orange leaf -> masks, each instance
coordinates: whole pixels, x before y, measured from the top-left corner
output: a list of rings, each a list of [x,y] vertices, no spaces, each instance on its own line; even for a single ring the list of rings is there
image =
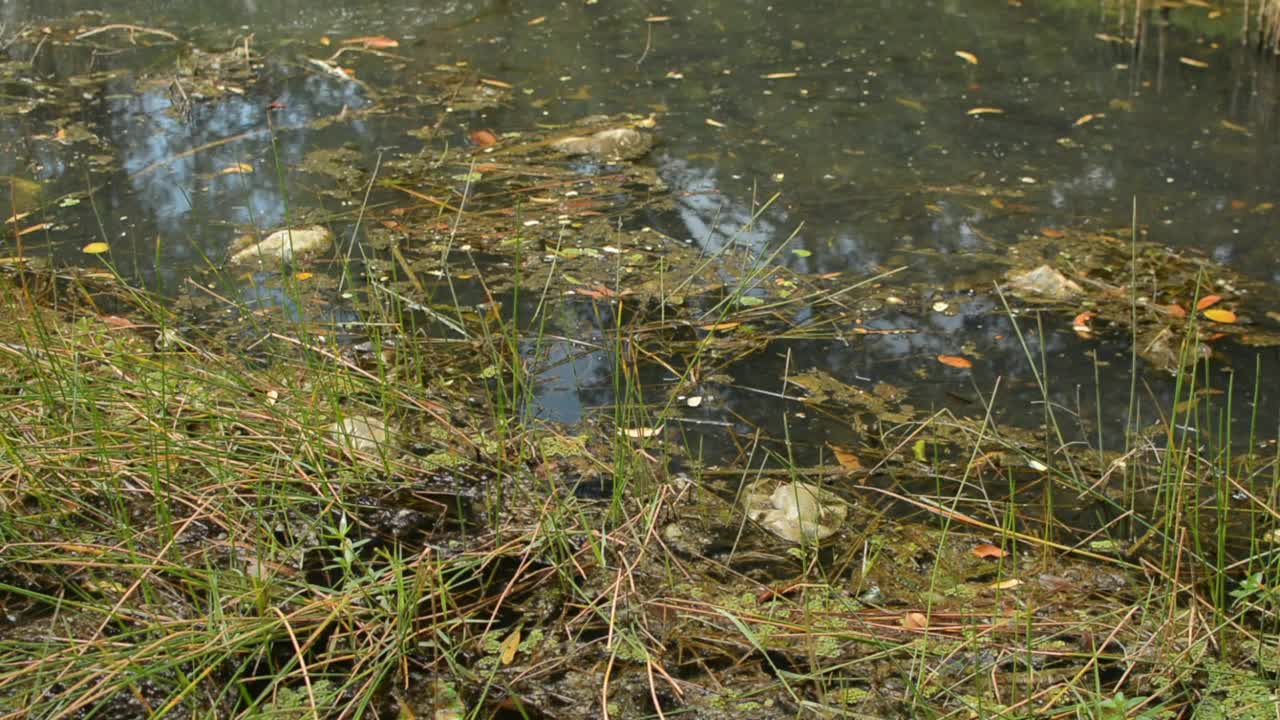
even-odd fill
[[[383,36],[363,36],[344,40],[341,44],[348,45],[360,44],[369,49],[381,49],[394,48],[399,46],[399,41]]]
[[[915,612],[908,612],[901,618],[901,623],[904,628],[918,630],[924,629],[928,627],[928,618],[923,613]]]
[[[1085,311],[1078,314],[1073,320],[1072,324],[1074,330],[1087,332],[1090,330],[1089,323],[1096,313],[1092,311]]]
[[[497,143],[498,139],[496,135],[493,131],[486,129],[478,129],[470,132],[469,136],[473,144],[482,147],[486,147],[491,146]]]
[[[937,355],[937,361],[950,367],[962,369],[967,369],[972,367],[972,362],[966,358],[961,356],[945,355]]]
[[[1197,303],[1196,308],[1199,312],[1211,307],[1221,301],[1221,296],[1215,294],[1211,294],[1201,298]]]
[[[1229,324],[1237,322],[1237,317],[1235,313],[1229,310],[1216,308],[1204,311],[1204,316],[1208,319],[1218,323]]]
[[[1187,313],[1179,304],[1171,304],[1165,307],[1168,312],[1172,317],[1181,319],[1186,317]]]
[[[851,451],[835,446],[830,446],[833,453],[840,465],[847,470],[852,471],[857,471],[862,469],[862,465],[857,455]]]
[[[983,543],[974,547],[972,551],[975,556],[979,558],[1001,558],[1006,555],[1005,551],[995,545]]]
[[[114,328],[123,329],[127,329],[137,327],[133,322],[123,317],[112,315],[106,315],[99,318],[106,324]]]
[[[1041,229],[1040,232],[1043,236],[1050,238],[1061,238],[1066,235],[1063,231],[1047,227]]]

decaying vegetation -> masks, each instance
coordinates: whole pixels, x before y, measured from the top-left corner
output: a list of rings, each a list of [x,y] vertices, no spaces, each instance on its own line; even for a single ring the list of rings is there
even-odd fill
[[[1255,400],[1261,388],[1221,387],[1214,348],[1225,343],[1275,344],[1272,292],[1202,257],[1166,250],[1136,226],[1115,232],[1056,227],[1018,240],[946,303],[884,271],[806,276],[777,262],[786,245],[756,255],[732,245],[707,253],[636,219],[672,202],[663,181],[639,159],[655,143],[654,117],[622,114],[523,132],[473,131],[471,145],[439,153],[394,152],[363,164],[344,150],[311,153],[297,172],[327,179],[359,208],[344,216],[300,209],[289,223],[366,227],[362,244],[341,233],[308,256],[254,264],[290,234],[246,234],[247,256],[229,254],[171,303],[127,284],[103,246],[98,270],[49,269],[23,256],[7,257],[0,295],[12,322],[0,324],[0,717],[762,718],[845,717],[1275,718],[1280,631],[1280,463],[1272,419],[1232,427],[1230,404]],[[946,314],[956,302],[988,302],[1010,325],[1041,400],[1042,424],[1026,428],[996,421],[1000,379],[981,387],[969,356],[939,356],[931,371],[970,380],[980,405],[970,416],[913,406],[902,387],[851,384],[818,369],[786,370],[772,382],[783,419],[807,412],[860,431],[860,445],[826,444],[818,462],[798,461],[790,438],[695,414],[744,357],[787,354],[791,342],[867,343],[916,331],[883,320],[903,306]],[[1132,344],[1132,358],[1177,378],[1174,402],[1120,426],[1063,409],[1027,336],[1047,323]],[[541,421],[531,410],[535,386],[554,363],[552,344],[604,357],[609,401],[574,428]],[[229,78],[248,83],[261,68],[252,50],[224,50],[218,62],[178,66],[174,91],[199,103]],[[494,86],[451,70],[435,76],[434,100],[493,102]],[[560,337],[550,317],[589,315],[603,331]],[[709,459],[698,444],[711,432],[726,436],[737,453]],[[1136,370],[1126,395],[1108,401],[1132,407],[1146,397]],[[434,138],[442,119],[419,129]]]

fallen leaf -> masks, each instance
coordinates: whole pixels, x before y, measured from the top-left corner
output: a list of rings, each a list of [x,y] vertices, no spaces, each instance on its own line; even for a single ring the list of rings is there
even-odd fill
[[[1215,294],[1211,294],[1203,297],[1197,302],[1196,307],[1197,311],[1202,311],[1208,309],[1222,300],[1221,296]]]
[[[967,110],[965,114],[970,116],[974,116],[990,114],[1002,114],[1005,112],[1001,109],[992,107],[976,107]]]
[[[521,632],[520,628],[515,628],[502,642],[499,649],[500,661],[502,665],[509,665],[514,659],[519,647],[521,639]]]
[[[366,48],[371,49],[383,49],[399,47],[399,42],[391,38],[383,36],[362,36],[341,41],[343,45],[362,45]]]
[[[1177,304],[1170,304],[1165,307],[1170,316],[1180,319],[1186,317],[1187,311]]]
[[[1040,229],[1040,233],[1045,237],[1052,238],[1060,238],[1065,237],[1065,233],[1063,231],[1048,227]]]
[[[863,467],[857,455],[851,451],[835,446],[830,446],[834,456],[842,467],[850,471],[857,471],[862,469]]]
[[[661,23],[670,21],[672,18],[672,16],[651,16],[645,18],[645,22],[650,23]]]
[[[958,49],[954,54],[968,63],[974,65],[979,64],[978,58],[972,53]]]
[[[961,356],[945,355],[937,355],[938,362],[950,367],[962,369],[967,369],[972,367],[972,362],[966,358]]]
[[[786,79],[798,77],[798,72],[776,72],[774,73],[769,73],[761,76],[762,79]]]
[[[1221,127],[1236,132],[1247,135],[1251,134],[1248,128],[1244,126],[1224,119],[1220,121]]]
[[[720,128],[724,128],[727,126],[723,123],[718,121],[711,118],[706,118],[705,121],[706,124],[712,127]]]
[[[83,247],[82,252],[89,254],[101,254],[107,252],[109,248],[108,244],[104,242],[93,242]]]
[[[483,78],[479,81],[483,84],[504,89],[509,89],[514,88],[512,84],[499,80],[487,78]]]
[[[1238,320],[1235,313],[1226,309],[1215,308],[1204,311],[1204,316],[1211,321],[1219,323],[1228,324],[1234,323]]]
[[[903,106],[920,112],[924,112],[926,108],[920,101],[909,98],[901,97],[894,97],[895,102]]]
[[[1200,69],[1204,69],[1209,67],[1208,63],[1200,60],[1184,56],[1179,58],[1179,62],[1188,66]]]
[[[26,227],[21,229],[17,232],[17,236],[21,236],[47,229],[53,226],[53,223],[45,222]]]
[[[975,556],[979,558],[986,559],[992,558],[996,559],[1005,557],[1005,551],[999,547],[991,544],[984,543],[974,547],[972,551]]]
[[[486,147],[494,145],[498,142],[498,138],[493,131],[486,129],[479,129],[470,131],[469,137],[473,144],[482,147]]]
[[[1001,581],[994,582],[988,586],[993,589],[997,589],[1001,590],[1006,589],[1011,589],[1019,586],[1024,583],[1020,580],[1015,578],[1012,578]]]
[[[235,164],[224,168],[217,174],[221,175],[238,174],[250,174],[254,172],[253,166],[246,163],[237,163]]]
[[[532,19],[527,22],[527,26],[535,26],[541,24],[546,21],[546,16],[540,16]]]
[[[1092,331],[1089,324],[1092,318],[1096,316],[1096,313],[1092,311],[1085,311],[1080,313],[1073,319],[1072,324],[1073,329],[1078,333],[1089,333]]]
[[[114,328],[121,329],[128,329],[136,327],[134,323],[127,319],[119,316],[111,315],[107,315],[100,318],[104,323]]]
[[[664,427],[663,424],[655,427],[648,427],[619,429],[619,433],[634,439],[640,439],[651,438],[661,433]]]
[[[1238,199],[1234,199],[1230,201],[1230,208],[1233,210],[1241,210],[1245,209],[1249,205],[1246,201]]]
[[[904,628],[916,630],[926,629],[928,626],[928,617],[922,613],[916,612],[906,612],[900,621]]]
[[[699,326],[701,330],[711,331],[734,329],[742,324],[739,322],[730,321]]]
[[[294,276],[295,280],[303,281],[307,280],[313,277],[313,273],[309,272],[297,272]]]

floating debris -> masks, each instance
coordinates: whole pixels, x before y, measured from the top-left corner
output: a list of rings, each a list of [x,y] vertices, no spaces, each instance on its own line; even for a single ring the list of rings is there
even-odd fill
[[[275,231],[260,241],[253,235],[242,236],[233,244],[229,261],[230,265],[260,264],[271,268],[312,257],[331,248],[335,237],[331,231],[319,224],[307,227],[283,229]]]

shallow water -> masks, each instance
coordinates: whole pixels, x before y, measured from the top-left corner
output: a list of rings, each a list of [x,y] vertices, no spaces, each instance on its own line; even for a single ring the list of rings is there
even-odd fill
[[[351,201],[328,197],[323,182],[290,174],[315,149],[348,146],[371,168],[381,153],[421,149],[423,142],[405,133],[434,119],[390,112],[314,130],[306,122],[370,104],[360,85],[317,74],[300,59],[330,55],[320,39],[383,34],[400,40],[401,69],[360,78],[371,85],[405,81],[414,66],[459,65],[513,86],[510,101],[495,109],[456,112],[435,141],[464,145],[469,127],[507,132],[623,111],[657,115],[662,143],[648,158],[675,192],[676,209],[647,215],[642,222],[713,251],[731,243],[764,252],[791,238],[780,258],[804,273],[844,272],[851,281],[905,265],[894,281],[933,289],[912,306],[876,315],[877,326],[911,328],[912,334],[778,344],[730,367],[732,380],[706,384],[707,402],[686,418],[798,441],[798,460],[811,460],[825,442],[854,446],[860,432],[780,399],[785,374],[817,367],[858,387],[884,382],[907,388],[916,408],[982,416],[984,397],[995,394],[999,421],[1035,426],[1044,419],[1036,378],[1002,306],[985,295],[964,304],[977,279],[995,280],[1004,269],[987,272],[985,257],[1006,252],[1019,236],[1059,227],[1128,228],[1135,208],[1150,241],[1197,250],[1257,280],[1280,282],[1280,240],[1272,230],[1280,154],[1274,117],[1275,63],[1239,46],[1231,30],[1216,40],[1152,22],[1140,48],[1096,36],[1123,34],[1112,17],[1011,7],[1005,0],[764,2],[741,1],[647,6],[606,2],[447,3],[371,2],[115,2],[112,18],[86,18],[86,28],[110,22],[142,23],[221,50],[250,35],[271,62],[249,92],[197,105],[184,117],[167,112],[176,96],[164,87],[140,91],[128,75],[109,81],[105,92],[80,99],[72,117],[102,140],[98,145],[55,138],[60,118],[42,112],[0,114],[0,175],[35,176],[54,194],[96,188],[91,201],[61,209],[55,230],[29,238],[26,250],[76,264],[99,262],[79,252],[86,241],[105,239],[123,273],[172,295],[222,260],[239,226],[275,227],[303,207],[351,210]],[[1082,342],[1060,319],[1025,325],[1031,355],[1047,365],[1053,403],[1102,425],[1107,437],[1125,424],[1130,350],[1124,337]],[[535,412],[552,420],[576,421],[613,403],[613,357],[552,341]],[[160,45],[119,56],[85,47],[21,48],[53,84],[107,67],[158,67],[173,60]],[[1235,366],[1237,389],[1275,375],[1277,352],[1224,346],[1217,361]],[[18,0],[0,7],[0,20],[10,29],[92,7],[87,3]],[[1171,403],[1172,383],[1154,371],[1138,381],[1144,420]],[[554,335],[601,339],[610,330],[586,313],[560,313]],[[940,367],[934,357],[964,352],[978,359],[972,375]],[[340,251],[359,256],[360,228],[341,225]],[[1276,417],[1275,389],[1261,383],[1262,418]],[[241,299],[271,304],[285,301],[248,286]],[[656,367],[649,377],[657,401],[668,378]],[[355,311],[336,300],[326,317],[352,318]],[[242,161],[260,169],[251,175],[221,173]],[[709,455],[730,452],[710,435]],[[945,314],[929,309],[938,300],[953,305]],[[1001,114],[968,114],[973,108],[998,108]],[[9,87],[11,104],[24,89]]]

